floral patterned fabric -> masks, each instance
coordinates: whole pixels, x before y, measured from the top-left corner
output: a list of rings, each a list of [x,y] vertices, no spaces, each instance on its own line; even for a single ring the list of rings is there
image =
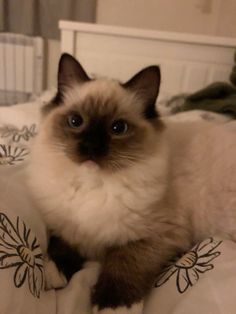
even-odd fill
[[[12,107],[4,107],[0,108],[0,166],[9,166],[18,165],[23,162],[27,160],[29,153],[29,146],[32,139],[36,136],[37,132],[37,127],[39,115],[39,107],[35,104],[35,113],[28,112],[28,110],[23,111],[29,107],[27,106],[17,105]],[[19,119],[20,120],[16,121],[17,114],[19,114]],[[13,113],[15,109],[16,113]]]
[[[171,266],[165,269],[161,275],[157,279],[154,287],[150,295],[147,300],[145,314],[156,314],[159,308],[161,313],[166,314],[211,314],[234,314],[236,306],[235,292],[236,280],[236,273],[235,269],[236,257],[236,243],[231,241],[214,238],[209,238],[199,243]]]
[[[13,279],[15,287],[19,288],[23,285],[27,285],[31,294],[35,297],[39,298],[41,293],[44,288],[44,280],[43,257],[42,251],[37,239],[32,230],[26,226],[26,225],[18,216],[13,221],[4,213],[0,212],[0,270],[12,268],[14,274]]]
[[[177,290],[179,293],[183,293],[187,291],[191,287],[199,280],[202,274],[215,268],[214,267],[213,260],[218,257],[222,253],[217,249],[223,242],[213,238],[209,238],[199,243],[188,252],[184,255],[172,265],[165,269],[164,270],[157,280],[155,287],[160,287],[164,284],[169,280],[175,281]]]
[[[1,289],[0,300],[0,314],[47,313],[56,313],[56,301],[55,290],[48,293],[44,293],[44,276],[43,257],[45,256],[47,244],[47,237],[46,228],[30,197],[25,184],[25,168],[29,156],[30,144],[37,132],[37,126],[39,119],[39,104],[35,103],[30,103],[8,107],[1,107],[0,110],[0,285]]]

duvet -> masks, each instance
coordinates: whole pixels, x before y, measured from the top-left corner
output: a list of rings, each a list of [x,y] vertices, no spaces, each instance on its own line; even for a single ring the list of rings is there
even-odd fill
[[[0,314],[18,313],[79,314],[91,314],[90,299],[90,289],[95,284],[98,274],[98,265],[90,263],[81,271],[75,274],[65,288],[45,290],[45,260],[47,248],[47,231],[44,223],[36,207],[27,190],[25,169],[29,160],[30,146],[40,127],[40,109],[48,97],[42,97],[30,103],[0,108],[0,280]],[[153,289],[145,301],[144,314],[193,314],[197,313],[216,314],[220,313],[235,314],[236,304],[235,292],[236,284],[236,243],[216,238],[209,238],[197,244],[188,252],[165,269],[157,278],[153,278]],[[184,120],[202,118],[205,114],[198,112],[193,113],[175,115],[174,119]],[[211,116],[221,121],[227,121],[222,117],[215,115]]]

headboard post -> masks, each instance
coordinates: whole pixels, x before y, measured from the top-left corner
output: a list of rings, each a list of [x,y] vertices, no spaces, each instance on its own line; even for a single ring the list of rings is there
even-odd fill
[[[75,50],[75,31],[71,30],[61,30],[61,52],[66,52],[71,54],[72,55],[74,54]]]

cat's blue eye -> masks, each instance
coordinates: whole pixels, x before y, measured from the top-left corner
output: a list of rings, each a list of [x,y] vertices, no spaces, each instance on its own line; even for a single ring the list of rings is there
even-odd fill
[[[118,135],[122,135],[126,133],[127,133],[128,129],[129,129],[128,124],[127,122],[121,119],[114,121],[111,126],[111,130],[113,134]]]
[[[69,127],[74,128],[79,128],[83,123],[83,118],[78,114],[72,114],[67,117],[67,122],[69,126]]]

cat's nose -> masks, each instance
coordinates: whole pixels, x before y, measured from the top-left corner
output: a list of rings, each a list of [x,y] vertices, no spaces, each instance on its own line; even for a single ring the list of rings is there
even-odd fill
[[[79,144],[79,152],[82,156],[92,160],[103,157],[107,154],[107,149],[105,144],[100,142],[94,142],[84,141]]]

